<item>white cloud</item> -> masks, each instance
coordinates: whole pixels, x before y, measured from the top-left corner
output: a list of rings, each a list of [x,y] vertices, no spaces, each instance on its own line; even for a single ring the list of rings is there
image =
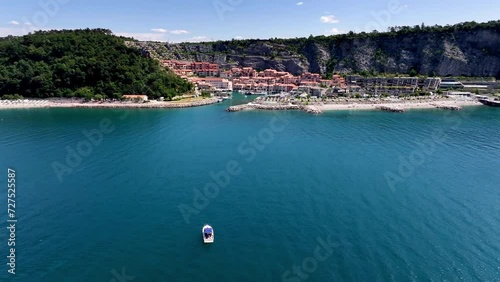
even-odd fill
[[[17,21],[13,20],[11,21],[7,24],[14,25],[19,25],[21,24]]]
[[[174,30],[169,32],[172,34],[180,35],[183,34],[189,34],[190,32],[186,30]]]
[[[240,36],[235,36],[234,39],[237,40],[241,40],[245,38],[241,36]]]
[[[191,38],[185,41],[189,42],[203,42],[212,41],[206,36],[196,36]]]
[[[337,34],[341,34],[346,33],[336,28],[332,28],[331,30],[326,31],[326,34],[333,35]]]
[[[151,29],[151,31],[159,33],[167,33],[168,31],[168,30],[161,28],[155,28]]]
[[[32,33],[36,31],[46,31],[54,29],[55,28],[41,28],[29,23],[24,23],[24,25],[15,26],[9,27],[0,27],[0,37],[10,36],[23,36],[29,34],[27,33]]]
[[[295,4],[298,6],[300,6],[304,4],[304,2],[299,2]]]
[[[199,41],[204,40],[208,40],[208,37],[206,36],[198,36],[191,38],[194,40],[201,40]]]
[[[118,32],[114,35],[134,38],[141,41],[155,41],[164,42],[168,41],[166,34],[162,33],[136,33],[122,32]]]
[[[322,16],[320,17],[320,21],[323,23],[337,23],[340,21],[333,15],[330,15],[326,16]]]
[[[23,29],[17,28],[4,28],[0,27],[0,37],[5,37],[10,35],[17,36],[25,35],[26,33]]]

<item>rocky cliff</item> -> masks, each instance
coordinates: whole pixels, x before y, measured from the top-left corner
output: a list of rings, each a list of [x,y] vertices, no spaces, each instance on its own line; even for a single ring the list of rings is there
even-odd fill
[[[249,66],[259,69],[273,68],[297,74],[307,71],[321,73],[327,75],[333,73],[364,73],[368,74],[387,73],[415,73],[423,75],[493,77],[500,78],[500,20],[486,23],[469,22],[451,26],[435,26],[395,27],[384,33],[373,32],[356,34],[352,33],[340,35],[290,39],[248,40],[239,40],[197,43],[164,44],[160,43],[136,43],[155,56],[164,59],[207,61],[214,62],[226,67],[235,66]]]

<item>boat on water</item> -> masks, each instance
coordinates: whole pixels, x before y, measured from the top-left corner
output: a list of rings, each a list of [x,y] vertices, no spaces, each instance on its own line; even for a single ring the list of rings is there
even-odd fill
[[[482,100],[479,100],[482,104],[493,107],[500,107],[500,101],[496,100],[484,99],[480,99]]]
[[[233,98],[229,96],[223,96],[222,99],[225,100],[230,100]]]
[[[202,231],[203,239],[205,244],[210,244],[214,242],[214,231],[212,227],[210,225],[206,224],[207,225],[203,226]]]

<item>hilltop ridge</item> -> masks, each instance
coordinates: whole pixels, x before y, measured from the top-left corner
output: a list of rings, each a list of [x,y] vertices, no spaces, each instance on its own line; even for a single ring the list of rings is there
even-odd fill
[[[367,75],[390,73],[408,74],[412,72],[420,75],[492,77],[500,78],[500,21],[491,21],[485,23],[467,22],[454,25],[440,26],[428,26],[422,25],[411,27],[406,26],[389,28],[388,32],[352,33],[330,36],[311,36],[307,38],[281,39],[274,38],[265,40],[257,39],[172,44],[155,42],[128,42],[129,46],[134,46],[160,59],[206,61],[219,64],[224,67],[241,66],[263,69],[270,68],[295,74],[299,74],[308,71],[322,74],[327,77],[333,73],[357,73]]]

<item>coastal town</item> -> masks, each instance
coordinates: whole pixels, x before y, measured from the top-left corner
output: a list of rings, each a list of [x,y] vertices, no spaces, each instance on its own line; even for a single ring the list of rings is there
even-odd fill
[[[396,76],[392,77],[369,77],[358,75],[344,75],[334,74],[328,79],[316,73],[305,72],[299,75],[294,75],[288,72],[271,69],[257,70],[251,67],[232,67],[224,70],[217,63],[169,60],[160,60],[161,65],[195,86],[194,93],[176,97],[171,101],[161,99],[151,99],[145,94],[123,94],[121,100],[91,101],[86,103],[72,99],[28,100],[19,99],[14,101],[0,100],[0,108],[38,108],[42,107],[105,108],[182,108],[204,106],[232,99],[233,92],[238,92],[246,96],[257,96],[245,104],[229,106],[226,111],[233,112],[251,109],[270,110],[302,110],[309,113],[317,114],[329,110],[376,109],[393,112],[401,112],[415,108],[430,108],[460,110],[463,106],[484,105],[498,107],[500,103],[495,95],[500,88],[500,83],[495,80],[461,81],[452,78]]]
[[[181,77],[193,83],[198,94],[203,93],[217,98],[230,99],[232,92],[239,92],[248,95],[261,95],[250,103],[243,105],[236,105],[227,109],[232,112],[248,109],[267,109],[276,110],[299,109],[312,113],[320,113],[324,110],[345,109],[376,109],[395,112],[402,112],[410,108],[433,108],[459,110],[464,106],[485,104],[490,106],[498,104],[487,95],[500,89],[500,84],[495,81],[466,81],[462,82],[452,78],[395,76],[391,77],[367,77],[359,75],[344,75],[334,74],[328,79],[316,73],[305,72],[299,75],[294,75],[288,72],[267,69],[259,71],[251,67],[233,67],[229,69],[221,69],[219,65],[207,62],[198,62],[167,60],[162,60],[161,64],[174,72]]]
[[[495,81],[483,81],[461,82],[455,79],[435,77],[365,77],[358,75],[344,75],[334,74],[328,79],[323,78],[320,74],[307,72],[297,75],[287,72],[270,69],[259,71],[251,67],[234,67],[227,70],[221,69],[219,65],[206,62],[196,62],[169,60],[162,60],[161,64],[175,72],[179,76],[195,84],[198,91],[211,93],[217,96],[218,93],[228,93],[234,91],[240,92],[250,95],[273,95],[326,98],[331,97],[359,97],[416,96],[427,96],[435,94],[443,94],[456,97],[481,97],[500,88],[500,84]]]

